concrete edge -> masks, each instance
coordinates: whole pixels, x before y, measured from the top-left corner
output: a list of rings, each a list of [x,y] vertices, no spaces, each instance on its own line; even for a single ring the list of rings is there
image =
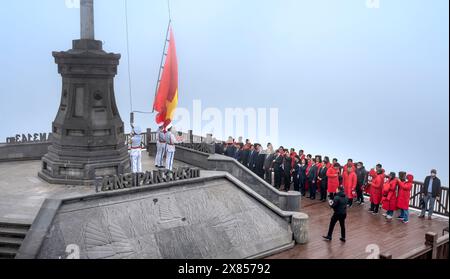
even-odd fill
[[[273,255],[278,254],[291,249],[295,247],[295,241],[292,241],[291,243],[275,248],[246,258],[245,259],[255,260],[256,259],[263,259],[269,257]]]
[[[35,259],[38,255],[45,238],[62,203],[62,201],[58,199],[46,199],[40,209],[36,218],[33,223],[22,244],[15,258],[16,259]]]
[[[39,254],[42,245],[50,229],[56,215],[63,204],[71,203],[79,201],[84,201],[118,196],[125,194],[132,194],[154,190],[179,186],[186,186],[190,184],[194,184],[200,182],[206,182],[224,178],[234,185],[245,192],[257,201],[284,219],[290,224],[292,221],[292,216],[296,213],[282,210],[258,194],[249,187],[227,172],[217,172],[219,173],[206,177],[202,177],[185,180],[181,180],[165,183],[120,190],[87,195],[73,198],[59,199],[46,199],[41,207],[26,236],[15,258],[16,259],[36,259]],[[255,259],[265,257],[292,248],[294,244],[291,243],[250,257]]]
[[[264,185],[272,191],[280,196],[299,196],[302,194],[299,192],[293,192],[295,191],[287,192],[283,192],[276,189],[271,185],[244,166],[237,161],[236,159],[230,158],[214,158],[213,159],[211,155],[208,158],[208,160],[213,161],[225,161],[234,163],[236,166],[255,178]]]
[[[248,186],[230,174],[226,172],[224,172],[226,178],[231,182],[251,196],[255,199],[260,203],[261,203],[278,215],[283,218],[288,218],[289,223],[291,223],[291,220],[292,216],[297,212],[284,211],[277,206],[266,199],[253,190]]]

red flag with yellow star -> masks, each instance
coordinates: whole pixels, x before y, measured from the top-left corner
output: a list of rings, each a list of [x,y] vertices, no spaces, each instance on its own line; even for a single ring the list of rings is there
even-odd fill
[[[174,36],[172,28],[170,28],[170,38],[168,50],[162,76],[156,96],[155,95],[154,109],[157,113],[156,118],[156,122],[159,126],[164,125],[165,128],[171,123],[173,119],[174,113],[178,104],[178,67],[175,43]]]

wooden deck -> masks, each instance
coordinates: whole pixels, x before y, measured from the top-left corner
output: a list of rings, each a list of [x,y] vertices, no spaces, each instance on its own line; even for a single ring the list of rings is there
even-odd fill
[[[282,253],[269,257],[269,259],[365,259],[369,257],[372,252],[368,249],[379,247],[379,252],[384,253],[390,253],[394,258],[402,255],[425,243],[425,234],[428,232],[434,232],[442,236],[443,229],[449,225],[448,219],[434,216],[432,220],[418,218],[418,212],[410,211],[410,219],[407,225],[394,218],[399,214],[396,212],[392,221],[388,223],[382,215],[383,211],[376,216],[368,212],[370,206],[367,201],[364,206],[355,205],[348,210],[348,216],[346,222],[347,243],[343,243],[339,240],[340,236],[340,228],[338,222],[335,228],[332,242],[323,241],[322,236],[327,234],[330,219],[332,212],[328,204],[303,198],[301,211],[309,215],[309,243],[305,245],[297,245],[293,248]]]

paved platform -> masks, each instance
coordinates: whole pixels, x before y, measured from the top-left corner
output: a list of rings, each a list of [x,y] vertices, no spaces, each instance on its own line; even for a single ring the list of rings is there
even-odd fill
[[[41,167],[41,161],[24,161],[20,162],[10,162],[0,163],[0,221],[9,222],[14,222],[31,223],[37,214],[43,202],[47,198],[68,198],[95,193],[95,188],[83,186],[59,185],[52,185],[39,178],[37,175]],[[143,170],[154,170],[154,160],[143,151]],[[185,167],[190,165],[175,161],[173,167]],[[201,172],[201,176],[211,175],[211,172]]]

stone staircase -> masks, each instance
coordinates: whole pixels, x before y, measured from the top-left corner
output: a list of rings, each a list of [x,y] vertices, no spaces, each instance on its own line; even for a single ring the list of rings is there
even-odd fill
[[[31,224],[17,223],[12,223],[0,222],[0,259],[14,259],[24,239],[30,228]]]

